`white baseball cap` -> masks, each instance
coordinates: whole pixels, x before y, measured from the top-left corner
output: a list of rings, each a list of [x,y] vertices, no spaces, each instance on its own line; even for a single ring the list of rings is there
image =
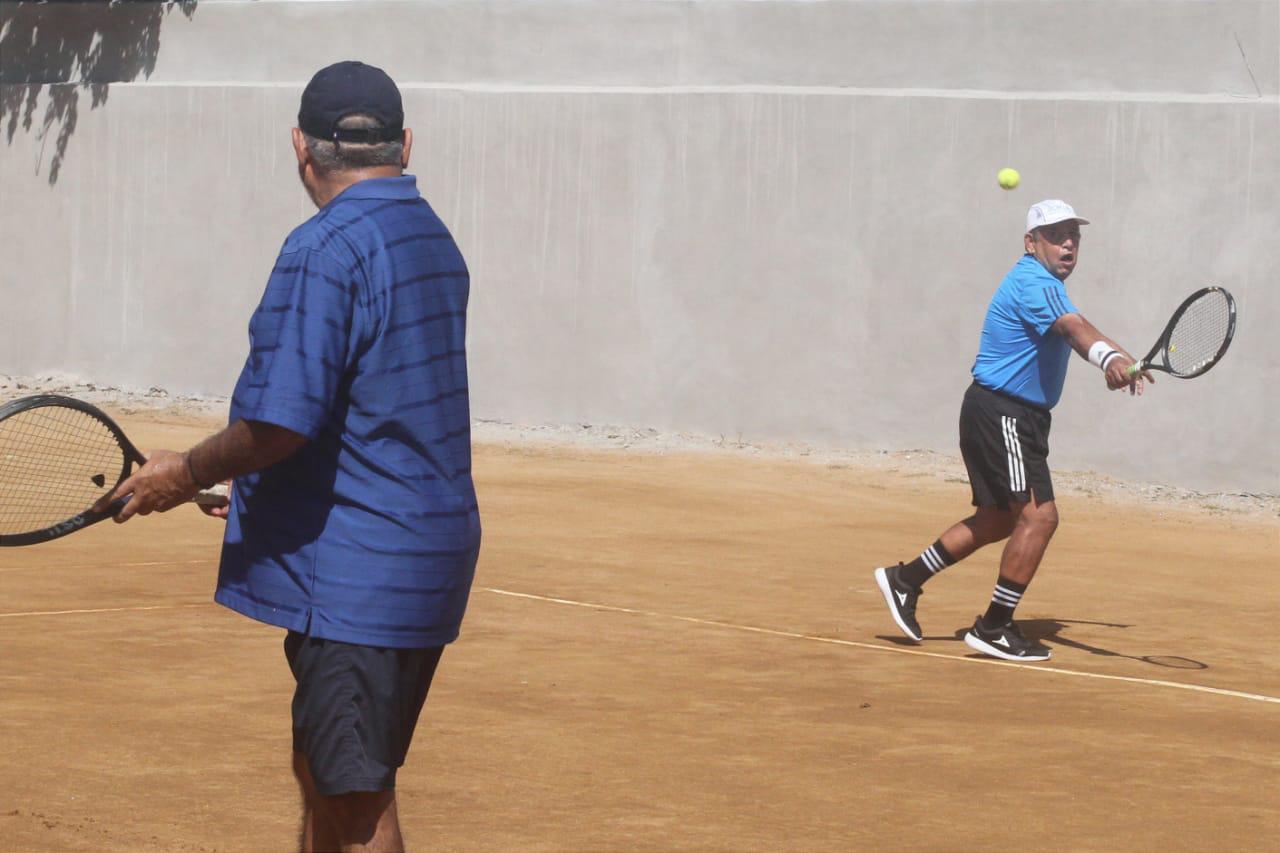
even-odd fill
[[[1075,220],[1081,224],[1089,224],[1089,220],[1080,217],[1067,202],[1057,199],[1048,199],[1032,205],[1028,211],[1026,229],[1028,233],[1039,227],[1069,220]]]

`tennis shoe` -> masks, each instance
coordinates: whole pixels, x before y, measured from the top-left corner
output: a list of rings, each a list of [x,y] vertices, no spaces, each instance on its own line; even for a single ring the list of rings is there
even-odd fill
[[[904,634],[917,643],[923,639],[922,631],[915,615],[917,602],[923,591],[913,587],[900,579],[901,562],[898,566],[877,568],[874,573],[874,577],[895,622]]]
[[[977,617],[973,627],[965,634],[964,642],[973,649],[986,655],[1006,660],[1021,661],[1045,661],[1051,658],[1051,649],[1025,638],[1016,624],[1012,621],[991,630],[983,624],[982,617]]]

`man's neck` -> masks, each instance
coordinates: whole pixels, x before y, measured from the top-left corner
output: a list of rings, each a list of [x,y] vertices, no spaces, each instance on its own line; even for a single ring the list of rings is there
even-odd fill
[[[384,166],[338,172],[317,185],[314,200],[318,208],[322,208],[345,190],[357,183],[370,179],[402,176],[404,170],[398,166]]]

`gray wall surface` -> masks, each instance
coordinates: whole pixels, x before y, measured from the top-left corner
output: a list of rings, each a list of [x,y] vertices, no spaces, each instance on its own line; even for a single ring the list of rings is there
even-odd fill
[[[1273,264],[1280,224],[1280,4],[1273,0],[742,2],[734,0],[572,0],[457,2],[206,2],[174,4],[0,3],[0,294],[0,374],[63,370],[101,381],[189,393],[228,393],[246,350],[245,326],[285,233],[313,212],[297,182],[288,138],[302,85],[319,66],[348,57],[384,66],[403,87],[420,188],[454,231],[473,271],[470,347],[474,416],[523,423],[610,423],[833,447],[956,451],[955,423],[988,299],[1019,253],[1026,206],[1044,197],[1065,197],[1091,220],[1068,292],[1097,327],[1143,355],[1182,296],[1208,282],[1232,289],[1241,310],[1236,342],[1223,365],[1198,381],[1162,380],[1140,400],[1106,392],[1097,370],[1074,359],[1054,429],[1055,466],[1207,490],[1280,492],[1280,453],[1276,449],[1279,295]],[[1000,191],[994,173],[1006,164],[1022,171],[1020,189]]]

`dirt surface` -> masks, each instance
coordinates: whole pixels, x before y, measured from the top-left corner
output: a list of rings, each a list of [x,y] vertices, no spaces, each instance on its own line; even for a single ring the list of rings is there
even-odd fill
[[[906,454],[831,455],[728,446],[694,447],[644,433],[596,428],[589,442],[563,432],[478,424],[475,469],[486,530],[481,563],[461,641],[447,650],[400,785],[401,818],[411,850],[958,850],[989,847],[1066,850],[1269,849],[1280,834],[1280,760],[1273,745],[1280,718],[1276,571],[1280,526],[1268,495],[1234,501],[1155,496],[1135,486],[1061,488],[1062,527],[1018,614],[1027,632],[1054,648],[1051,663],[1017,666],[975,658],[958,638],[989,598],[999,552],[989,548],[930,583],[920,608],[926,643],[903,644],[870,578],[875,565],[913,557],[965,511],[969,494],[954,459]],[[4,850],[286,850],[293,844],[298,802],[288,767],[290,682],[278,632],[212,604],[220,524],[184,509],[117,527],[109,523],[46,545],[0,551],[0,836]],[[112,410],[140,447],[186,447],[210,430],[226,404],[155,397],[155,406],[117,398]]]

